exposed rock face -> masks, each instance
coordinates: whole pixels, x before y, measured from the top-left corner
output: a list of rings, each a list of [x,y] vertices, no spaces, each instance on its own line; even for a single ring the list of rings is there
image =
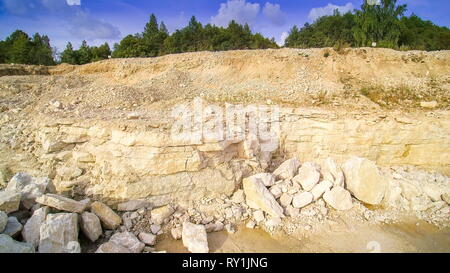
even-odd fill
[[[334,188],[324,193],[323,198],[327,204],[337,210],[348,210],[352,208],[353,206],[351,195],[348,191],[343,188],[339,186],[335,186]]]
[[[44,223],[49,212],[49,208],[47,207],[43,207],[34,211],[33,215],[32,216],[26,223],[22,231],[22,236],[26,242],[31,244],[35,247],[39,246],[40,236],[40,228],[43,223]]]
[[[382,176],[374,162],[363,158],[356,157],[352,157],[343,164],[342,168],[344,172],[347,189],[358,199],[368,204],[376,205],[381,203],[386,191],[388,185],[386,178]]]
[[[16,211],[19,209],[20,202],[21,198],[21,194],[13,191],[0,191],[0,210],[5,212],[8,213]]]
[[[93,242],[95,242],[102,234],[102,229],[101,225],[100,220],[94,213],[87,212],[83,212],[81,215],[80,227],[84,234]]]
[[[59,213],[55,214],[49,214],[46,219],[44,223],[40,226],[40,232],[39,253],[65,253],[67,248],[68,243],[74,241],[78,241],[78,218],[77,214],[73,213]]]
[[[243,186],[246,197],[246,201],[248,206],[255,209],[260,209],[275,217],[283,217],[283,210],[269,190],[266,188],[260,179],[253,177],[248,177],[243,180]]]
[[[36,202],[46,206],[52,207],[57,209],[60,210],[77,213],[82,213],[86,208],[86,204],[81,202],[76,201],[72,199],[64,197],[59,195],[53,194],[46,194],[36,198]]]
[[[97,201],[91,204],[91,211],[97,215],[106,229],[116,229],[122,222],[122,221],[121,217],[116,214],[113,210],[106,205],[100,202]]]
[[[207,238],[207,233],[205,228],[203,225],[199,225],[193,224],[189,222],[183,222],[182,237],[183,245],[192,253],[208,253],[209,251],[208,243]]]
[[[129,249],[115,243],[111,242],[107,242],[103,244],[99,246],[99,247],[96,251],[96,253],[132,253]]]
[[[132,253],[140,253],[144,249],[145,245],[144,243],[140,242],[138,238],[132,233],[128,232],[124,232],[120,233],[116,233],[110,238],[110,242],[123,247],[127,249]]]
[[[142,208],[147,208],[151,207],[151,203],[148,202],[144,200],[130,200],[130,201],[118,204],[117,210],[120,211],[135,211]]]
[[[277,178],[284,179],[289,179],[293,178],[296,174],[298,169],[301,164],[299,160],[296,158],[292,158],[282,163],[273,173]]]
[[[35,251],[34,247],[30,244],[26,243],[18,242],[13,239],[9,236],[5,234],[0,234],[0,253],[34,253]]]
[[[154,223],[159,225],[162,224],[165,219],[170,216],[174,213],[174,209],[169,205],[154,209],[151,212],[151,216]]]
[[[36,198],[42,196],[45,192],[49,183],[50,182],[48,178],[34,178],[27,174],[23,173],[18,173],[14,175],[8,184],[6,190],[10,191],[19,192],[21,193],[21,200],[23,205],[29,210],[34,204]]]
[[[297,175],[293,178],[293,181],[301,185],[302,187],[305,191],[309,191],[319,182],[320,178],[320,174],[318,170],[316,169],[315,165],[310,162],[305,162],[300,168]]]

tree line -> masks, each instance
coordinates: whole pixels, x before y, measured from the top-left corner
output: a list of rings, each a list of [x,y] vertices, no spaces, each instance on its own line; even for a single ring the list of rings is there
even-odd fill
[[[193,15],[187,26],[169,34],[164,22],[158,23],[157,17],[152,14],[142,33],[127,36],[113,46],[112,51],[107,43],[100,46],[89,46],[85,40],[78,49],[74,49],[70,41],[63,52],[57,56],[55,49],[51,47],[49,38],[45,35],[36,34],[32,37],[21,30],[17,30],[0,43],[0,63],[14,63],[52,65],[58,62],[73,64],[84,64],[108,58],[153,57],[176,53],[200,51],[219,51],[245,49],[256,49],[279,48],[274,39],[265,38],[262,34],[252,32],[248,24],[241,25],[234,21],[230,22],[227,27],[220,27],[209,24],[204,25],[196,20]],[[379,5],[371,5],[365,0],[360,9],[343,14],[336,10],[332,15],[320,17],[311,24],[307,23],[302,27],[293,26],[290,31],[285,41],[285,47],[302,48],[315,48],[339,46],[359,47],[376,45],[382,47],[405,50],[424,50],[428,51],[450,49],[450,28],[437,26],[430,21],[423,20],[416,15],[404,16],[407,6],[397,4],[397,0],[381,0]]]
[[[36,32],[32,38],[26,33],[20,30],[17,30],[7,37],[4,41],[0,41],[0,63],[15,63],[24,64],[47,65],[55,65],[54,54],[55,50],[51,48],[49,36],[37,34]]]
[[[175,53],[202,51],[217,51],[247,49],[255,49],[276,48],[278,47],[274,39],[270,40],[264,37],[259,33],[253,34],[248,24],[241,25],[232,20],[226,28],[208,24],[204,26],[193,16],[186,27],[180,29],[169,35],[164,22],[158,23],[156,16],[152,14],[142,33],[127,36],[117,44],[114,45],[113,57],[123,58],[130,57],[152,57]]]
[[[352,47],[357,47],[370,46],[374,43],[379,47],[407,50],[424,50],[429,51],[450,49],[450,30],[446,27],[440,27],[434,24],[430,21],[426,21],[414,14],[408,17],[404,15],[407,5],[397,5],[397,0],[381,0],[379,5],[371,5],[366,1],[362,4],[361,9],[342,14],[335,10],[333,15],[320,17],[311,24],[306,23],[301,29],[295,26],[291,29],[285,43],[286,47],[304,48],[319,47],[329,47],[346,45]]]

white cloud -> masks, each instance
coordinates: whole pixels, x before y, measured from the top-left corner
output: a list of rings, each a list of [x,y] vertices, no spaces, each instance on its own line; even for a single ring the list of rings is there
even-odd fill
[[[339,12],[344,13],[351,11],[355,8],[354,7],[352,3],[348,2],[348,3],[342,6],[335,5],[330,3],[326,6],[324,7],[320,7],[311,9],[309,13],[308,18],[310,21],[313,21],[320,17],[327,15],[332,15],[335,9],[339,10]]]
[[[115,39],[119,38],[121,34],[117,27],[114,26],[109,23],[97,19],[91,16],[87,13],[83,11],[79,11],[71,18],[70,23],[69,30],[73,36],[82,39],[90,40],[101,39]]]
[[[66,0],[66,1],[69,6],[78,5],[78,6],[81,5],[81,0]]]
[[[266,17],[270,19],[271,22],[275,25],[280,26],[285,24],[285,14],[282,12],[279,4],[273,4],[267,1],[263,9],[263,13]]]
[[[286,38],[290,35],[289,34],[288,32],[282,32],[281,37],[280,35],[280,40],[276,43],[280,46],[284,46]]]
[[[250,24],[255,21],[260,11],[260,5],[257,3],[250,3],[243,0],[229,0],[225,3],[221,3],[219,10],[217,15],[211,17],[211,23],[220,26],[227,26],[232,19],[241,24],[248,23]]]
[[[0,0],[0,5],[1,3],[7,12],[13,15],[28,18],[32,18],[45,19],[49,17],[53,17],[59,20],[61,24],[57,27],[66,27],[66,31],[73,36],[82,39],[90,40],[101,39],[116,39],[120,38],[120,32],[118,28],[107,22],[98,19],[93,16],[86,10],[81,7],[81,0]]]

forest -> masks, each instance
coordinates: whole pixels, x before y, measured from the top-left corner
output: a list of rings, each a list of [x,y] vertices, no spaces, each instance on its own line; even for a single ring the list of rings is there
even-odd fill
[[[52,47],[48,36],[37,33],[31,37],[21,30],[17,30],[0,43],[0,63],[9,63],[47,65],[53,65],[57,63],[83,64],[109,58],[153,57],[176,53],[203,51],[224,51],[229,50],[279,48],[273,37],[269,39],[258,33],[253,33],[248,24],[242,25],[234,21],[230,22],[227,27],[220,27],[209,24],[204,25],[193,16],[185,27],[177,30],[170,34],[163,21],[159,23],[156,15],[151,14],[143,32],[125,36],[119,43],[114,44],[113,49],[106,43],[99,46],[89,46],[85,40],[78,49],[74,49],[72,43],[68,42],[64,50],[60,54]],[[342,15],[336,9],[332,15],[322,16],[310,24],[306,23],[303,27],[294,26],[290,29],[289,34],[285,41],[284,47],[296,48],[357,47],[375,46],[400,50],[423,50],[430,51],[450,49],[450,28],[438,26],[415,15],[405,16],[407,5],[398,5],[396,0],[381,0],[379,5],[372,5],[364,1],[360,8]]]

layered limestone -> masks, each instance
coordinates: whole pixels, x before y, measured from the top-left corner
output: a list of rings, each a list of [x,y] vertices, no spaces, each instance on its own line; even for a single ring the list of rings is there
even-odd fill
[[[251,146],[242,145],[243,141],[217,141],[201,139],[195,143],[173,139],[170,132],[170,124],[164,128],[132,127],[126,128],[106,122],[79,122],[69,119],[47,120],[44,127],[40,127],[35,137],[36,142],[42,147],[35,153],[56,175],[52,181],[58,192],[64,192],[77,187],[83,188],[84,194],[102,197],[106,201],[122,202],[135,199],[141,199],[149,202],[154,206],[161,206],[181,200],[197,200],[205,196],[214,198],[223,195],[230,196],[242,182],[242,176],[254,173],[268,171],[268,161],[275,154],[281,153],[285,158],[298,158],[300,162],[326,160],[331,157],[341,164],[352,156],[363,157],[373,161],[380,166],[393,165],[412,165],[450,175],[450,120],[445,118],[434,118],[430,116],[411,117],[373,116],[366,117],[362,114],[349,114],[343,117],[323,110],[280,108],[280,131],[277,139],[278,145],[275,151],[267,153],[261,153],[262,141],[258,140]],[[327,178],[336,185],[343,186],[343,173],[326,165],[329,174]],[[250,160],[248,154],[253,154]],[[246,151],[251,148],[252,152]]]

